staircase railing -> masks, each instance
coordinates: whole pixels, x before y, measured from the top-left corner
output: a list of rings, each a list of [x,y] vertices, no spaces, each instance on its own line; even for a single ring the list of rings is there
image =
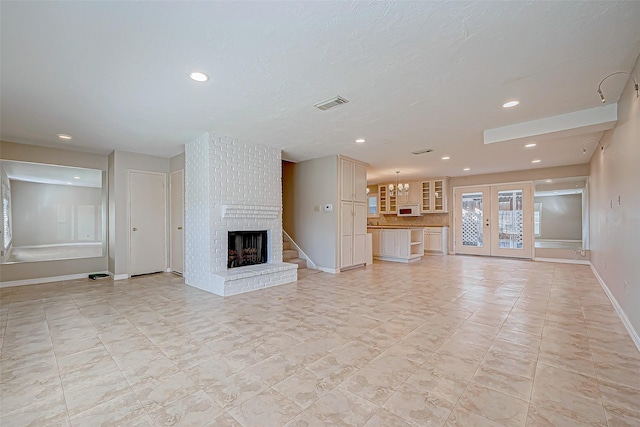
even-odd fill
[[[304,252],[297,244],[288,234],[283,228],[283,235],[285,239],[291,243],[294,248],[298,251],[299,255],[299,257],[305,259],[307,262],[307,268],[313,269],[317,269],[317,267],[315,263],[311,260],[309,256],[304,253]]]

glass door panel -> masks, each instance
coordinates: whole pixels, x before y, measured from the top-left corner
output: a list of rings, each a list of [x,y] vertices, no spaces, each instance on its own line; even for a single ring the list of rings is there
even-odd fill
[[[482,193],[462,193],[462,245],[464,246],[483,247],[483,200]]]
[[[522,249],[523,245],[523,222],[522,199],[522,190],[515,190],[511,191],[498,191],[498,248]]]
[[[456,253],[472,254],[477,255],[490,255],[490,243],[491,237],[488,226],[488,221],[490,213],[490,202],[489,198],[490,194],[489,187],[473,187],[475,188],[454,189],[454,196],[457,207],[454,216],[456,228],[456,235],[455,247]]]
[[[532,252],[531,246],[533,227],[533,204],[531,184],[526,182],[521,184],[509,184],[492,186],[492,200],[494,204],[492,215],[495,226],[491,229],[493,246],[490,253],[495,256],[500,256],[524,258],[531,258]]]

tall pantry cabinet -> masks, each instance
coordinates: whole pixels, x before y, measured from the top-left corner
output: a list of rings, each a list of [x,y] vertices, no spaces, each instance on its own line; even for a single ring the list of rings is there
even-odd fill
[[[365,264],[366,260],[367,209],[367,199],[366,190],[367,186],[366,175],[366,163],[340,156],[339,165],[340,210],[339,214],[340,222],[340,239],[339,248],[340,270]]]

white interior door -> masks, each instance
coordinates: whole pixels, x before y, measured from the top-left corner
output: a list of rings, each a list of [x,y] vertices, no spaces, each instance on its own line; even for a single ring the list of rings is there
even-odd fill
[[[129,246],[130,250],[129,265],[129,275],[136,275],[164,271],[166,267],[166,192],[165,188],[166,174],[162,173],[129,171],[128,175],[129,191]]]
[[[459,254],[466,254],[523,258],[532,258],[532,218],[533,206],[532,187],[531,183],[516,183],[486,186],[454,188],[455,208],[454,214],[455,236],[455,252]]]
[[[182,273],[184,268],[184,176],[184,171],[180,170],[171,174],[170,183],[170,221],[171,257],[170,267],[173,272]]]

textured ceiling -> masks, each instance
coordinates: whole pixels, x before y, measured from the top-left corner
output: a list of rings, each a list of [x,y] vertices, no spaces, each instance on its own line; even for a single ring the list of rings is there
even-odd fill
[[[3,140],[107,153],[115,149],[169,157],[183,151],[183,145],[207,131],[251,142],[281,147],[284,158],[297,161],[339,153],[368,162],[371,182],[395,178],[396,169],[406,178],[445,175],[453,176],[583,163],[589,158],[582,155],[582,141],[601,135],[601,131],[541,140],[535,148],[525,150],[521,141],[484,145],[482,131],[600,106],[597,85],[608,73],[631,70],[640,52],[640,2],[105,2],[1,2],[1,113],[0,132]],[[616,102],[628,78],[617,74],[602,85],[609,104]],[[351,102],[324,112],[313,105],[338,94]],[[212,78],[206,83],[192,82],[186,75],[195,69],[205,72]],[[521,105],[505,111],[501,105],[509,99],[520,99]],[[56,136],[59,132],[74,135],[70,143],[60,143]],[[416,157],[411,151],[432,147],[434,152]],[[356,138],[366,138],[366,144],[354,144]],[[536,165],[530,164],[533,157],[543,160]]]

